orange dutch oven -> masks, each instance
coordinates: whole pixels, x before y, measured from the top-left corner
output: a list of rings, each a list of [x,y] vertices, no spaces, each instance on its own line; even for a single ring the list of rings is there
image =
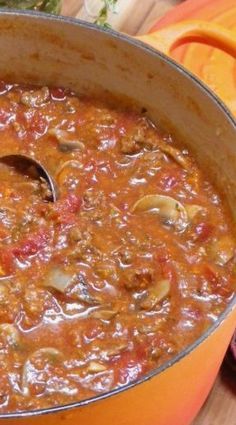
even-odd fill
[[[217,25],[210,25],[199,22],[187,22],[142,38],[157,47],[158,51],[140,41],[110,30],[103,30],[93,25],[67,18],[47,16],[35,13],[13,12],[4,11],[0,13],[0,77],[15,82],[66,86],[78,92],[106,93],[115,97],[126,104],[137,105],[146,108],[151,119],[167,129],[184,142],[196,158],[201,167],[205,169],[228,203],[236,221],[236,122],[222,102],[196,78],[160,51],[168,53],[172,47],[186,39],[197,39],[220,47],[232,55],[236,55],[236,40],[229,31],[220,29]],[[0,425],[40,425],[46,423],[50,425],[111,425],[187,425],[191,423],[205,400],[213,384],[232,336],[236,322],[236,296],[210,329],[176,357],[137,381],[131,384],[102,395],[70,405],[56,407],[40,411],[0,415]]]
[[[213,48],[211,44],[206,43],[208,36],[203,38],[204,43],[195,42],[193,43],[187,43],[171,50],[171,56],[204,81],[226,104],[235,116],[236,114],[236,107],[235,103],[236,93],[235,64],[235,58],[218,48]],[[203,20],[207,29],[210,21],[211,22],[231,30],[231,34],[234,40],[236,36],[236,5],[235,0],[186,0],[171,10],[152,27],[152,32],[165,27],[191,19]],[[220,36],[221,36],[224,29],[220,28]],[[216,47],[220,47],[217,43]]]

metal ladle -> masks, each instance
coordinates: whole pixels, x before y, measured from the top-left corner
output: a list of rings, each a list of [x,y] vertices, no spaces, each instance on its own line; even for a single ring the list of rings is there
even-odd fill
[[[37,171],[38,179],[42,178],[47,184],[50,190],[51,195],[47,199],[48,201],[55,202],[58,198],[58,192],[56,184],[51,176],[44,166],[38,161],[29,156],[20,154],[11,154],[0,157],[0,161],[10,166],[12,166],[16,169],[18,169],[22,172],[28,169],[33,166]]]

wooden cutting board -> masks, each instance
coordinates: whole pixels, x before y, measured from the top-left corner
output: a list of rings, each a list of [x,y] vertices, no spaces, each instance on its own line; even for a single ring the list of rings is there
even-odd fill
[[[236,376],[224,366],[218,376],[214,387],[207,401],[192,425],[236,425]],[[119,0],[120,9],[119,14],[112,17],[111,22],[115,29],[125,32],[132,35],[140,34],[144,34],[169,10],[182,1],[180,0]],[[92,21],[88,16],[83,6],[83,0],[64,0],[62,14],[76,17]],[[98,0],[89,0],[90,4],[95,7]]]

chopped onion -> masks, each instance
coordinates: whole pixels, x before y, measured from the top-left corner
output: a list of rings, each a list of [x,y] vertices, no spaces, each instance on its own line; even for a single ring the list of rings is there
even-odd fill
[[[75,275],[73,274],[66,273],[59,268],[53,268],[48,274],[44,284],[46,286],[53,288],[62,293],[65,293],[66,290],[70,284],[71,284],[75,277]]]

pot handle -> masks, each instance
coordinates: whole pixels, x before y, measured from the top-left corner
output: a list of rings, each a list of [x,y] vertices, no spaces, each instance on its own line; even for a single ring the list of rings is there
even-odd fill
[[[139,36],[137,38],[142,41],[147,43],[169,56],[174,48],[187,42],[200,42],[207,45],[218,48],[236,58],[236,33],[212,22],[206,22],[198,20],[188,20],[165,28],[147,35]]]

